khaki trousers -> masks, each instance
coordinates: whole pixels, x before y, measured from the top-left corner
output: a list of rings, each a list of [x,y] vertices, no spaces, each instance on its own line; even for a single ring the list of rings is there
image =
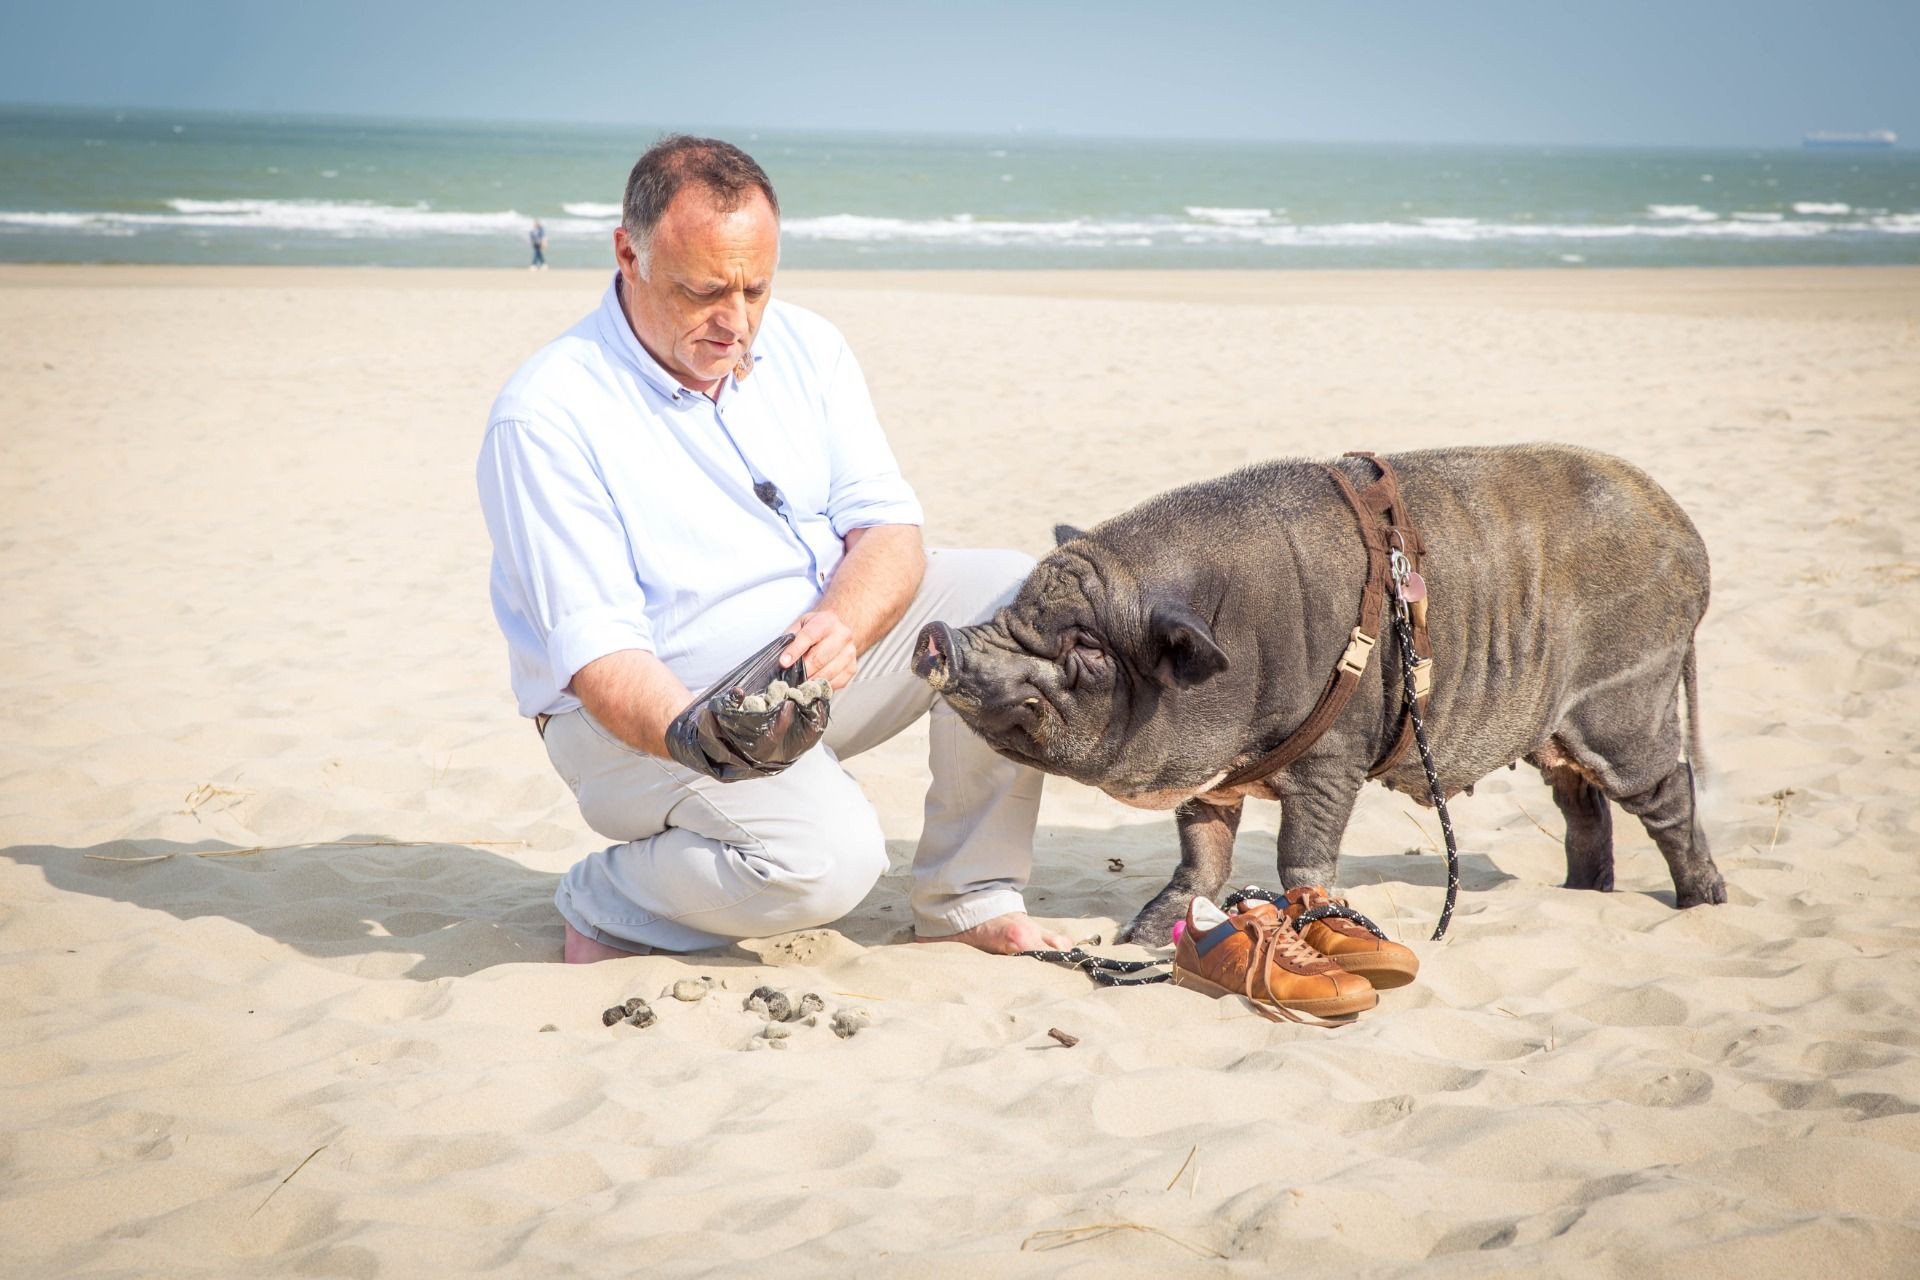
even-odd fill
[[[960,625],[983,621],[1014,596],[1034,561],[1008,551],[930,551],[926,578],[903,619],[863,657],[857,678],[835,697],[825,741],[778,776],[722,784],[619,742],[583,708],[551,718],[543,734],[551,762],[575,795],[588,826],[617,843],[576,863],[563,878],[554,899],[561,914],[580,934],[611,946],[685,951],[832,922],[860,903],[888,866],[877,814],[839,762],[869,749],[930,713],[930,769],[924,827],[913,864],[912,911],[920,937],[948,936],[1023,906],[1043,775],[993,753],[909,667],[918,630],[934,619]]]

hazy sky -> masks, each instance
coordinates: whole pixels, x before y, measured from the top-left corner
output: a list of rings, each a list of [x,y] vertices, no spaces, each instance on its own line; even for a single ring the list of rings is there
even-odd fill
[[[1809,129],[1896,128],[1907,145],[1920,143],[1920,0],[1675,0],[1373,3],[1368,0],[1060,3],[776,2],[689,3],[287,2],[272,0],[11,0],[0,8],[0,100],[11,102],[597,122],[723,129],[775,127],[998,132],[1017,128],[1091,134],[1329,140],[1793,145]]]

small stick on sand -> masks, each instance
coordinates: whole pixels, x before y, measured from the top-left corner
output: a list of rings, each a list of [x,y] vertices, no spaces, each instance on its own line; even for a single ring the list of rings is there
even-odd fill
[[[1374,882],[1377,887],[1381,888],[1388,900],[1392,916],[1392,925],[1395,941],[1404,941],[1398,922],[1399,913],[1397,903],[1383,877],[1374,872]]]
[[[322,1151],[326,1149],[331,1144],[323,1144],[312,1152],[304,1159],[270,1191],[249,1217],[256,1215],[277,1192],[283,1187],[315,1157]]]
[[[1528,810],[1515,799],[1515,806],[1532,825],[1557,846],[1563,843],[1560,838],[1556,837],[1534,818]]]
[[[203,783],[189,792],[183,800],[184,808],[178,812],[186,815],[198,817],[200,808],[217,799],[224,799],[228,802],[212,812],[223,812],[237,804],[240,800],[250,797],[255,793],[251,790],[218,786],[210,783]]]
[[[1066,1048],[1072,1048],[1080,1042],[1078,1037],[1057,1028],[1050,1028],[1046,1034]]]
[[[1164,1189],[1170,1191],[1185,1172],[1197,1152],[1197,1143],[1190,1148],[1188,1155],[1176,1173]]]
[[[1778,836],[1790,798],[1797,792],[1791,788],[1785,788],[1772,794],[1772,798],[1776,805],[1776,819],[1767,852],[1769,856],[1774,852]]]
[[[1027,1251],[1030,1245],[1034,1251],[1043,1251],[1085,1242],[1119,1231],[1136,1231],[1159,1236],[1203,1258],[1224,1259],[1226,1255],[1194,1245],[1158,1228],[1131,1222],[1086,1224],[1072,1228],[1043,1230],[1033,1233],[1022,1242],[1021,1251]]]

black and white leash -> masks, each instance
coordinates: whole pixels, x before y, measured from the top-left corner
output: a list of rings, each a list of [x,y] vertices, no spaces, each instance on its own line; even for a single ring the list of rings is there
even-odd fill
[[[1023,956],[1082,970],[1099,986],[1133,986],[1171,981],[1171,972],[1159,972],[1143,977],[1123,976],[1171,965],[1171,958],[1140,961],[1118,959],[1093,955],[1076,946],[1068,950],[1030,950],[1016,953]]]
[[[1135,986],[1170,981],[1171,973],[1163,971],[1141,977],[1129,976],[1171,965],[1171,958],[1138,961],[1096,956],[1077,946],[1069,950],[1024,950],[1019,955],[1082,970],[1099,986]],[[1376,924],[1358,911],[1336,903],[1327,903],[1310,908],[1288,923],[1300,934],[1310,922],[1331,917],[1352,920],[1383,940],[1387,936]],[[1246,901],[1265,901],[1273,904],[1284,913],[1288,904],[1285,896],[1251,886],[1228,895],[1219,906],[1228,913]]]
[[[1393,588],[1393,624],[1401,647],[1404,696],[1433,803],[1439,817],[1444,836],[1447,883],[1443,908],[1431,940],[1438,941],[1445,935],[1455,906],[1459,883],[1457,843],[1446,802],[1437,774],[1418,700],[1415,668],[1420,659],[1415,651],[1408,611],[1409,605],[1405,589],[1411,570],[1410,564],[1399,549],[1390,552]]]
[[[1289,922],[1297,933],[1303,933],[1307,925],[1317,920],[1333,917],[1349,920],[1363,927],[1380,939],[1387,940],[1387,936],[1382,929],[1362,913],[1340,903],[1327,902],[1308,909]],[[1274,904],[1284,914],[1288,904],[1286,897],[1252,886],[1246,888],[1230,893],[1220,904],[1223,910],[1229,912],[1246,901],[1262,901]]]

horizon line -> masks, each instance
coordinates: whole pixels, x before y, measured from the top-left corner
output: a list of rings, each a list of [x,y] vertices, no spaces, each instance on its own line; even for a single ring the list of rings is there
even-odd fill
[[[302,123],[401,124],[526,129],[542,127],[647,131],[662,135],[678,132],[699,132],[712,136],[821,134],[846,137],[931,138],[1225,145],[1265,144],[1322,147],[1482,147],[1494,149],[1800,151],[1808,135],[1823,133],[1867,133],[1868,129],[1807,128],[1794,141],[1756,142],[1673,142],[1627,141],[1477,140],[1389,137],[1341,139],[1270,135],[1204,135],[1108,133],[1046,127],[903,129],[886,127],[763,125],[681,125],[590,119],[510,118],[476,116],[393,114],[269,108],[160,106],[122,103],[85,103],[0,100],[0,112],[104,113],[262,119]],[[1886,150],[1909,151],[1913,148],[1897,143]]]

